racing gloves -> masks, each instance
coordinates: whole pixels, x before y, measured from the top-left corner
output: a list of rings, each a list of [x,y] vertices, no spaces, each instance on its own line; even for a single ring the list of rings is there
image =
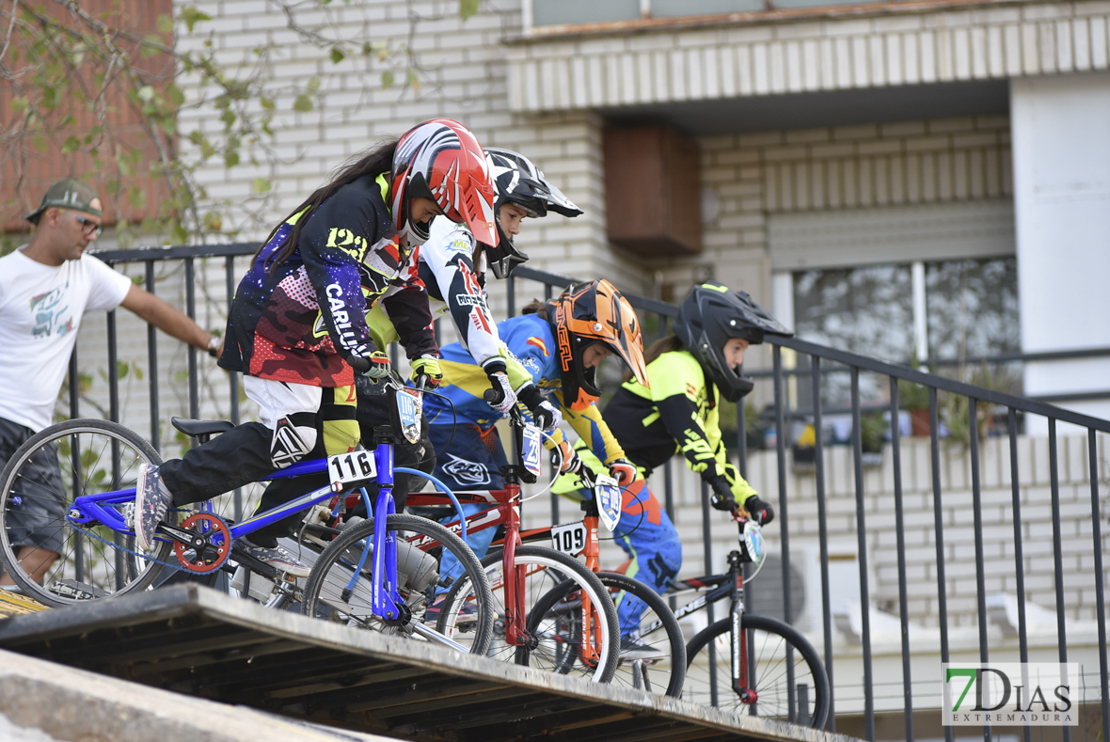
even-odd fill
[[[517,389],[517,398],[526,405],[532,414],[536,425],[544,431],[549,433],[555,430],[562,422],[562,416],[558,409],[530,382]]]
[[[438,387],[443,382],[443,374],[438,361],[438,358],[430,356],[423,356],[412,361],[412,373],[410,378],[417,384],[422,376],[425,380],[425,386],[432,388]]]
[[[389,376],[391,372],[391,367],[388,354],[379,350],[376,350],[361,359],[369,364],[369,368],[363,372],[365,376],[376,381],[383,379]]]
[[[637,473],[637,467],[625,458],[618,458],[608,464],[610,476],[617,480],[618,484],[622,487],[626,487],[632,484],[636,477]]]
[[[504,363],[485,368],[494,395],[486,394],[486,401],[493,410],[503,415],[507,414],[517,402],[517,394],[512,390],[510,382],[504,368]]]

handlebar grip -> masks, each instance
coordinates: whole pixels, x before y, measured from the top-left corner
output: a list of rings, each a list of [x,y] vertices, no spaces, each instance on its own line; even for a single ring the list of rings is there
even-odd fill
[[[501,395],[493,388],[489,388],[484,391],[483,398],[487,403],[494,403],[498,401]]]
[[[346,358],[349,365],[356,371],[360,373],[364,373],[370,369],[370,360],[357,356],[352,355]]]

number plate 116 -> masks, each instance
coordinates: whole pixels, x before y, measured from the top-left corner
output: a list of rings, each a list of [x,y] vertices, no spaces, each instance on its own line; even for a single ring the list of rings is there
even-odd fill
[[[376,476],[376,469],[372,451],[360,450],[328,457],[328,469],[332,490],[336,492],[342,491],[350,483],[363,481]]]

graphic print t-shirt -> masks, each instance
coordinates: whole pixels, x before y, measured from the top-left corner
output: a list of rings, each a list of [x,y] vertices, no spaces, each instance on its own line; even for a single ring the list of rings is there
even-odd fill
[[[87,311],[115,309],[124,299],[133,283],[90,254],[56,267],[45,265],[26,257],[20,249],[0,259],[0,346],[5,352],[4,362],[0,364],[0,417],[38,431],[51,424],[56,400],[67,371],[82,316]]]

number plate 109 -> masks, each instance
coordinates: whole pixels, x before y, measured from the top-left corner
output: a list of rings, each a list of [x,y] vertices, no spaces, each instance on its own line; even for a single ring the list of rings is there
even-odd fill
[[[582,521],[551,527],[551,535],[553,548],[571,556],[576,556],[584,550],[586,539],[586,527]]]
[[[360,450],[328,457],[328,470],[333,492],[338,492],[344,489],[350,483],[363,481],[376,476],[376,469],[372,451]]]

